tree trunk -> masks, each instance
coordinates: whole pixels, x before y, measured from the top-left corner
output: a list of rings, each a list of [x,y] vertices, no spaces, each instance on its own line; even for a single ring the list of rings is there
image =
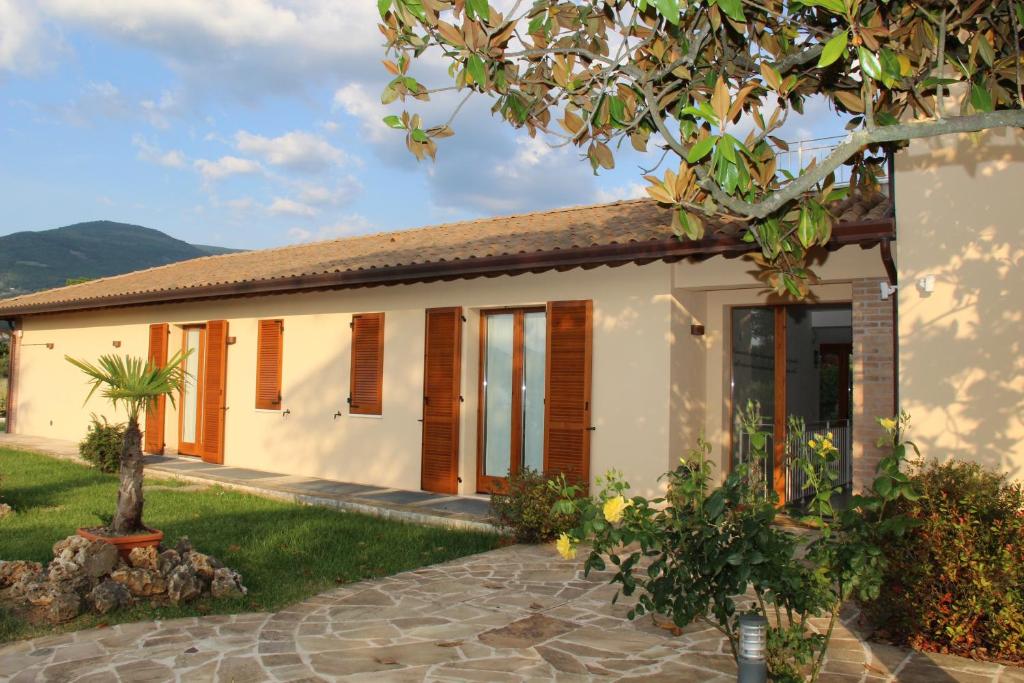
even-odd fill
[[[116,513],[112,525],[112,530],[115,534],[122,535],[134,533],[145,530],[142,522],[143,502],[143,467],[141,443],[141,434],[137,420],[133,419],[128,423],[120,460],[120,481]]]

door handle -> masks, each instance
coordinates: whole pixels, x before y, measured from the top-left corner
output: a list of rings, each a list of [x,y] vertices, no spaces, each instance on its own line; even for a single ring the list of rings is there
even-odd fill
[[[596,431],[596,427],[595,426],[591,426],[583,429],[586,431]]]

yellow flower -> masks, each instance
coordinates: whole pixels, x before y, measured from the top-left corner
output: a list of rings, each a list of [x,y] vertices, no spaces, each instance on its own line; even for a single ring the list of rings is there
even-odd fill
[[[813,449],[817,449],[817,442],[813,439],[812,439],[808,441],[808,446]]]
[[[830,441],[834,438],[832,432],[828,432],[826,435],[826,439]]]
[[[896,427],[896,420],[891,418],[884,418],[879,420],[880,425],[887,431],[893,431]]]
[[[576,558],[577,552],[572,539],[567,533],[562,533],[556,543],[556,549],[563,559],[570,560]]]
[[[611,523],[619,522],[622,518],[625,508],[629,506],[632,501],[626,501],[622,495],[618,495],[606,501],[603,507],[603,513],[606,520]]]

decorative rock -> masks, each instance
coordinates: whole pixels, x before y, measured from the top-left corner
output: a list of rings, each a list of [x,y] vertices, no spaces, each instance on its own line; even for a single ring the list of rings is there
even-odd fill
[[[210,587],[211,593],[214,598],[231,597],[239,597],[243,596],[247,593],[247,589],[242,585],[240,574],[226,567],[222,567],[215,570],[213,579]]]
[[[167,581],[162,575],[155,571],[139,568],[120,567],[109,575],[111,579],[127,588],[133,596],[142,597],[148,597],[165,593],[167,589]]]
[[[130,605],[133,601],[131,593],[122,585],[108,578],[96,586],[89,594],[89,601],[97,612],[104,615],[114,609]]]
[[[17,560],[13,561],[0,561],[0,588],[7,588],[37,577],[42,572],[42,565],[37,562]]]
[[[224,566],[216,558],[193,550],[185,556],[187,562],[192,571],[207,581],[211,581],[214,577],[215,570]]]
[[[180,564],[181,558],[177,551],[173,549],[168,549],[160,553],[158,557],[158,571],[166,576],[170,574],[172,570]]]
[[[133,567],[147,569],[155,571],[159,571],[159,558],[156,546],[148,546],[146,547],[138,547],[131,549],[129,557],[129,564]]]
[[[81,598],[75,593],[68,592],[53,594],[47,613],[47,617],[51,623],[62,623],[70,620],[76,617],[80,614],[82,606]]]
[[[178,539],[175,549],[178,554],[182,556],[192,551],[192,544],[187,536],[183,536]]]
[[[55,559],[62,559],[68,561],[73,560],[78,551],[84,549],[92,542],[78,535],[73,535],[56,542],[52,547],[52,551]]]
[[[117,548],[112,544],[97,540],[92,542],[80,552],[82,570],[90,577],[97,578],[110,573],[118,565],[119,555]]]
[[[180,564],[172,570],[167,581],[167,597],[175,604],[180,604],[194,599],[201,594],[203,585],[200,579],[190,571],[188,565]]]
[[[14,509],[8,504],[4,503],[0,503],[0,518],[6,517],[6,516],[14,514]]]

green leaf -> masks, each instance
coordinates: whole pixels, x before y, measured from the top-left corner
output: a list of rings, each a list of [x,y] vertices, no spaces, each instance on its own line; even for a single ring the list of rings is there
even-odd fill
[[[801,243],[805,248],[811,246],[815,241],[817,236],[814,221],[810,210],[804,206],[801,210],[797,231],[797,235]]]
[[[396,129],[404,129],[405,127],[401,120],[399,116],[395,115],[391,115],[384,117],[383,122],[391,128]]]
[[[881,65],[878,56],[862,46],[858,46],[858,56],[862,72],[874,80],[878,81],[882,81],[882,74]]]
[[[993,110],[993,103],[991,95],[981,84],[972,84],[970,104],[977,110],[983,112],[989,112]]]
[[[378,0],[377,3],[379,13],[381,17],[384,17],[392,4],[392,0]]]
[[[816,6],[824,8],[835,14],[846,15],[846,7],[843,0],[804,0],[803,4],[810,6]]]
[[[747,21],[743,12],[741,0],[717,0],[717,4],[722,11],[733,20],[739,22],[744,22]]]
[[[414,141],[422,143],[427,142],[428,138],[427,134],[421,129],[416,128],[411,132],[411,136]]]
[[[848,32],[844,31],[829,40],[825,45],[820,56],[818,67],[825,67],[832,64],[844,53],[848,43]]]
[[[483,61],[478,55],[471,55],[466,62],[466,67],[474,82],[482,88],[486,85],[487,80],[486,73],[486,69]]]
[[[680,15],[679,0],[654,0],[654,4],[657,11],[669,21],[672,25],[678,25]]]
[[[687,163],[695,163],[703,158],[711,151],[712,147],[716,144],[717,136],[707,136],[696,143],[692,146],[687,157]]]
[[[489,16],[489,9],[488,0],[467,0],[466,5],[466,9],[472,18],[479,19],[487,19]]]

